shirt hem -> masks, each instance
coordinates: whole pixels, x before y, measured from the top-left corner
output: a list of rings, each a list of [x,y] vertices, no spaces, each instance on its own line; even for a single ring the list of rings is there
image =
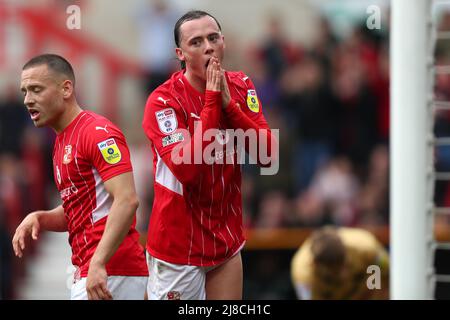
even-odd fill
[[[114,173],[108,174],[103,177],[100,173],[100,175],[101,179],[102,177],[103,182],[105,182],[112,178],[124,173],[133,172],[133,171],[132,167],[128,167],[117,171],[114,171]]]
[[[220,259],[214,259],[214,263],[210,262],[211,263],[200,263],[200,259],[190,259],[190,263],[188,263],[188,259],[178,259],[171,256],[166,255],[162,254],[157,251],[152,249],[147,245],[146,248],[147,252],[152,256],[156,258],[170,263],[182,265],[189,265],[201,267],[207,267],[216,266],[221,264],[235,255],[242,250],[245,245],[246,241],[244,238],[238,245],[233,248],[236,248],[231,251],[232,253]]]
[[[144,277],[148,277],[149,275],[148,270],[144,272],[145,271],[134,271],[114,270],[107,270],[107,275],[110,276],[129,276]],[[80,277],[82,278],[87,277],[88,273],[88,270],[81,272]]]

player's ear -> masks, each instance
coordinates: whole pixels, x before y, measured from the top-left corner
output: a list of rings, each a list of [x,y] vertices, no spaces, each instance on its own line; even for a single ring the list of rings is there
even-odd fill
[[[62,85],[63,97],[66,99],[70,97],[73,93],[73,85],[72,81],[68,80],[65,80]]]
[[[175,50],[177,57],[179,61],[185,61],[185,57],[181,48],[175,48]]]

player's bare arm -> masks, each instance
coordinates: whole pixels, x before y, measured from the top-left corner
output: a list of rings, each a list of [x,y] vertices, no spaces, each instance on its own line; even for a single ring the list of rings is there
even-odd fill
[[[88,298],[93,300],[102,299],[112,299],[112,295],[107,288],[107,279],[106,264],[116,251],[129,231],[132,224],[139,204],[135,189],[133,176],[131,172],[127,172],[114,177],[104,182],[107,192],[113,196],[114,200],[109,213],[104,233],[94,254],[90,263],[86,285],[86,289],[88,294]]]
[[[33,212],[27,215],[17,228],[13,237],[12,243],[15,255],[21,258],[26,247],[26,240],[29,235],[33,240],[37,240],[41,230],[48,231],[63,232],[67,231],[67,221],[65,216],[63,207],[61,205],[51,210],[42,210]]]

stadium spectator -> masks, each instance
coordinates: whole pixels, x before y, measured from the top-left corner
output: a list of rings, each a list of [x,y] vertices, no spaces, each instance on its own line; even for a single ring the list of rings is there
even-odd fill
[[[389,155],[387,146],[383,145],[379,145],[371,151],[370,161],[368,167],[368,172],[366,176],[363,180],[361,186],[357,192],[356,200],[357,214],[356,223],[362,225],[384,225],[388,224],[389,218]]]
[[[162,0],[146,0],[143,4],[139,4],[134,14],[139,37],[139,49],[141,62],[146,72],[144,84],[144,91],[146,95],[155,89],[167,79],[171,72],[175,70],[176,66],[176,60],[173,51],[173,46],[170,40],[171,36],[172,28],[177,18],[177,14],[170,4],[170,1]]]
[[[10,153],[19,156],[20,152],[21,143],[20,143],[22,136],[27,124],[27,115],[12,88],[8,88],[5,100],[0,101],[0,111],[1,115],[0,120],[0,154],[5,153]]]
[[[308,54],[299,62],[291,66],[283,75],[281,82],[282,97],[280,103],[290,117],[290,121],[296,129],[295,139],[291,159],[296,164],[292,166],[296,180],[295,191],[300,192],[307,188],[317,169],[327,161],[334,151],[337,128],[337,114],[336,101],[325,81],[326,76],[322,64],[316,56]]]

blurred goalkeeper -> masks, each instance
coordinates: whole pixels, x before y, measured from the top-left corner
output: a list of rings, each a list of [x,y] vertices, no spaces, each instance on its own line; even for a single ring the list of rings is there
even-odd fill
[[[354,300],[389,299],[388,290],[389,260],[388,253],[379,241],[369,232],[364,229],[324,227],[312,234],[303,244],[294,256],[291,266],[291,276],[298,298],[304,300],[340,300],[349,299]]]

